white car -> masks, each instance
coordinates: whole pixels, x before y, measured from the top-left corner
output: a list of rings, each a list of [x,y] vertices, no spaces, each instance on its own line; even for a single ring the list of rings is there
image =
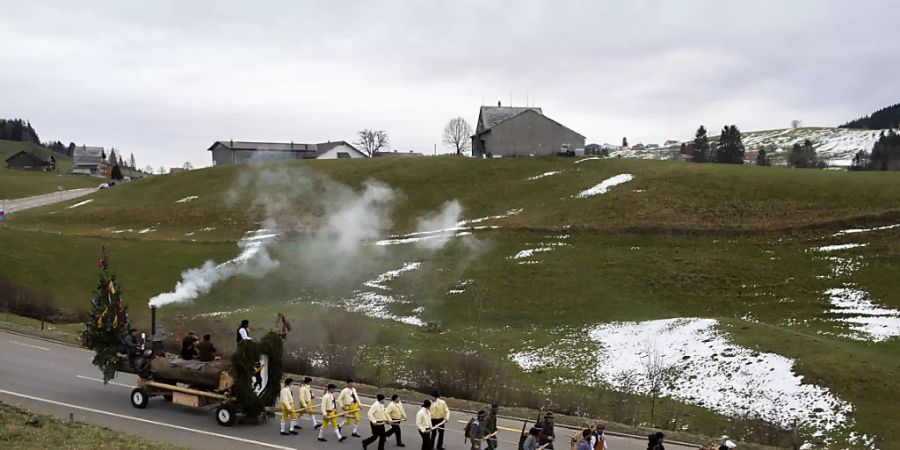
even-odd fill
[[[109,183],[103,183],[98,186],[98,190],[107,189],[110,187]]]

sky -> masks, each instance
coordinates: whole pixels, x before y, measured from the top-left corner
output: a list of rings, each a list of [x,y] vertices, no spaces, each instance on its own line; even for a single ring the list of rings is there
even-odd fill
[[[43,139],[119,148],[126,157],[133,152],[139,165],[176,167],[189,160],[196,168],[212,165],[208,146],[220,139],[313,143],[334,140],[354,141],[358,129],[386,129],[394,151],[449,152],[441,140],[444,124],[461,115],[474,126],[480,105],[539,106],[545,114],[598,143],[659,143],[668,139],[687,139],[701,123],[712,131],[732,123],[746,131],[788,127],[794,118],[808,126],[834,126],[900,101],[900,65],[896,61],[900,30],[896,25],[900,3],[879,0],[695,1],[397,1],[151,1],[1,1],[0,28],[0,117],[29,119]]]

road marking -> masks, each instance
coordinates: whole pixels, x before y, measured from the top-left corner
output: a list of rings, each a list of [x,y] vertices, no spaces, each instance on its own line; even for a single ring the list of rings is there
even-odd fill
[[[55,405],[123,419],[165,427],[177,430],[191,432],[224,439],[281,450],[293,450],[295,448],[276,445],[233,436],[189,428],[171,424],[104,411],[56,401],[32,396],[8,391],[0,389],[0,393]]]
[[[24,343],[16,341],[11,340],[8,342],[18,345],[22,346],[29,347],[46,351],[48,351],[51,349],[35,345]]]
[[[103,383],[103,379],[96,378],[80,375],[76,375],[76,377],[81,379],[98,382]],[[134,388],[135,386],[110,381],[105,384],[115,385],[127,388]]]

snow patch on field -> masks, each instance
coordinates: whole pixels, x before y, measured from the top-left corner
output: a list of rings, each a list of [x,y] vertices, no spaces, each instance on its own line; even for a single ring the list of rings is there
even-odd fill
[[[471,235],[476,231],[491,229],[498,229],[500,226],[493,225],[489,226],[485,225],[473,226],[472,225],[492,220],[497,220],[506,218],[520,214],[523,209],[511,209],[502,214],[458,221],[454,226],[445,228],[431,230],[419,231],[401,235],[393,235],[388,239],[376,241],[374,245],[379,246],[402,245],[402,244],[421,243],[436,240],[443,241],[455,237],[461,237]]]
[[[716,329],[718,323],[715,319],[680,318],[640,322],[619,322],[599,325],[576,333],[589,336],[598,349],[585,371],[573,370],[574,373],[588,373],[587,379],[577,381],[592,383],[602,382],[618,389],[646,391],[650,384],[646,368],[647,361],[654,360],[664,367],[675,367],[672,382],[662,386],[662,395],[735,417],[754,413],[764,420],[787,427],[796,421],[802,426],[825,431],[834,430],[848,425],[852,406],[823,387],[803,383],[803,377],[793,373],[794,361],[777,354],[758,352],[733,344],[725,334]],[[527,349],[510,356],[526,372],[545,366],[575,365],[569,350],[545,347]]]
[[[154,232],[157,230],[153,227],[147,227],[149,228],[145,228],[138,231],[139,234],[145,234],[153,232]]]
[[[195,195],[191,195],[183,198],[176,201],[176,203],[187,203],[199,198],[199,197]]]
[[[575,161],[575,164],[579,164],[586,161],[595,160],[599,160],[603,158],[599,157],[595,157],[589,157],[581,159]]]
[[[497,220],[506,218],[520,214],[524,210],[520,208],[511,209],[502,214],[490,216],[480,217],[478,218],[459,221],[456,225],[458,227],[465,227],[470,225],[487,221],[492,220]]]
[[[822,252],[828,252],[846,250],[856,248],[864,247],[868,245],[867,243],[848,243],[844,244],[829,245],[813,248],[813,251]]]
[[[634,179],[633,174],[620,174],[604,180],[600,183],[589,189],[582,191],[572,197],[577,198],[584,198],[607,193],[611,187],[617,186],[617,185],[628,182]]]
[[[518,261],[518,265],[525,265],[540,264],[540,261],[528,259],[539,253],[543,253],[552,251],[559,247],[570,246],[566,241],[569,237],[568,233],[563,235],[549,236],[544,237],[550,239],[555,239],[555,241],[542,242],[535,244],[530,244],[535,246],[521,250],[514,255],[508,257],[508,259]]]
[[[533,254],[543,252],[548,252],[554,249],[551,247],[540,247],[536,248],[526,249],[520,251],[515,255],[510,258],[515,260],[521,259],[530,258]]]
[[[545,172],[541,174],[535,176],[529,177],[524,180],[528,181],[532,181],[551,176],[561,173],[561,171],[551,171],[549,172]]]
[[[66,208],[69,209],[73,209],[87,204],[92,202],[93,200],[94,199],[89,199],[72,205]]]
[[[230,315],[247,313],[253,310],[250,308],[239,308],[234,310],[228,311],[219,311],[203,313],[197,314],[196,317],[201,317],[212,318],[230,316]]]
[[[395,321],[416,326],[425,326],[425,322],[416,315],[400,315],[390,312],[390,306],[397,304],[409,304],[410,302],[401,296],[396,297],[385,293],[391,289],[384,284],[403,274],[421,268],[421,262],[407,262],[400,268],[385,272],[364,283],[364,286],[386,292],[356,291],[353,297],[342,301],[341,306],[348,311],[362,314],[368,317]],[[421,313],[420,309],[416,314]]]
[[[866,228],[848,229],[842,230],[832,235],[834,237],[851,234],[871,232],[876,231],[880,231],[892,229],[900,227],[900,224],[895,224],[893,225],[882,226],[878,227]]]
[[[833,288],[824,292],[828,296],[833,307],[829,312],[833,314],[841,316],[838,320],[847,324],[854,333],[847,336],[853,339],[874,342],[881,342],[895,337],[900,336],[900,310],[881,307],[868,300],[868,292],[849,287]]]

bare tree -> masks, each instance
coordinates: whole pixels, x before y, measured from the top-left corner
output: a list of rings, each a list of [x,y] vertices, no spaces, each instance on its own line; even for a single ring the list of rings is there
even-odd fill
[[[153,174],[154,170],[152,166],[148,164],[144,167],[143,171],[148,174]]]
[[[645,345],[644,353],[641,358],[642,360],[643,376],[646,382],[645,387],[647,391],[646,393],[650,398],[651,402],[650,409],[650,423],[653,427],[656,404],[663,388],[670,386],[678,377],[682,370],[681,365],[666,360],[655,342],[647,341]]]
[[[186,171],[193,170],[194,168],[194,166],[188,161],[186,161],[183,165],[183,169]]]
[[[802,123],[802,121],[798,119],[795,119],[791,121],[791,128],[796,129],[800,127]]]
[[[444,143],[454,146],[457,155],[461,155],[471,148],[471,136],[473,133],[472,128],[468,122],[462,117],[456,117],[448,122],[444,129],[443,138]]]
[[[375,130],[365,129],[358,132],[358,140],[354,143],[359,146],[367,153],[369,157],[373,157],[377,151],[388,146],[389,144],[389,138],[387,132],[383,130]]]
[[[166,174],[166,170],[164,166],[160,166],[158,169],[158,174],[161,175]]]

